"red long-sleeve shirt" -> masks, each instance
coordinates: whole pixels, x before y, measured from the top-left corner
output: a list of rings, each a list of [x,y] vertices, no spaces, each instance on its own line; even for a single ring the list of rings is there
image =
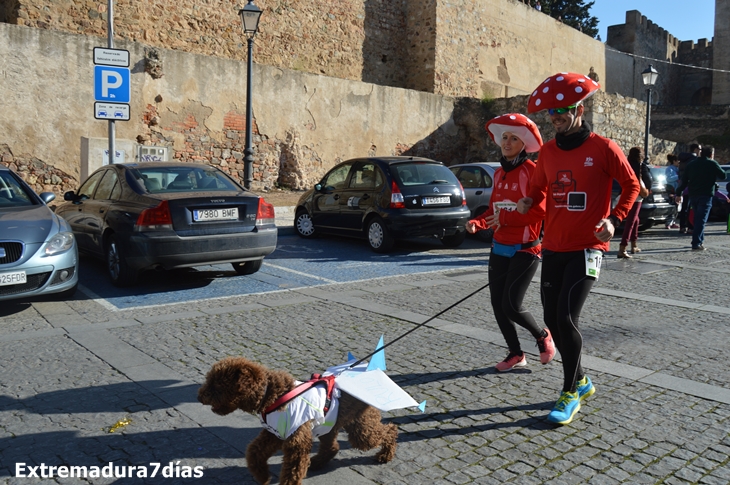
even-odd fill
[[[541,224],[544,217],[544,203],[538,204],[525,215],[519,213],[514,209],[517,201],[527,195],[531,177],[535,169],[535,163],[528,159],[518,167],[506,173],[500,166],[495,172],[493,189],[488,210],[470,222],[474,222],[477,228],[481,230],[488,229],[484,218],[491,217],[494,213],[494,207],[500,207],[499,215],[500,225],[493,238],[496,242],[507,245],[513,245],[531,242],[539,239]],[[533,254],[540,254],[540,245],[522,250]]]
[[[623,220],[628,213],[639,192],[639,184],[627,159],[616,143],[593,132],[581,146],[571,150],[561,150],[553,139],[540,149],[536,168],[531,179],[529,195],[533,200],[533,207],[546,201],[546,208],[543,249],[559,252],[576,251],[591,248],[608,251],[609,243],[603,243],[595,237],[596,225],[611,214]],[[611,212],[611,192],[613,179],[617,180],[622,188],[621,196],[615,208]]]

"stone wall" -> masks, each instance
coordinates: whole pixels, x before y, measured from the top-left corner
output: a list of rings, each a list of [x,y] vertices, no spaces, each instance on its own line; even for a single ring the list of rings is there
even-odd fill
[[[258,0],[258,6],[263,9],[259,33],[255,39],[254,56],[256,63],[317,74],[390,86],[413,89],[445,95],[490,98],[525,94],[546,77],[562,70],[588,73],[591,66],[605,80],[605,60],[603,44],[516,0],[459,0],[447,2],[436,0]],[[240,0],[147,0],[143,2],[116,0],[114,7],[114,31],[117,39],[139,42],[149,46],[239,60],[246,59],[246,46],[237,12]],[[107,3],[96,0],[13,0],[18,6],[4,21],[29,27],[106,37]]]
[[[363,155],[422,154],[450,162],[464,143],[451,117],[454,103],[452,98],[254,64],[253,79],[254,188],[259,190],[279,184],[298,189],[312,186],[328,168],[340,160]],[[0,145],[5,146],[1,155],[3,163],[21,162],[58,179],[41,178],[55,186],[57,194],[79,183],[81,138],[107,138],[108,122],[93,118],[93,47],[104,44],[101,38],[0,23],[0,57],[3,61],[0,97]],[[174,158],[185,161],[202,161],[216,165],[242,181],[245,125],[246,62],[158,48],[161,76],[154,77],[144,69],[148,49],[144,44],[119,41],[115,47],[130,51],[132,96],[130,122],[116,121],[116,139],[170,147]],[[133,160],[135,154],[126,154],[126,160]]]

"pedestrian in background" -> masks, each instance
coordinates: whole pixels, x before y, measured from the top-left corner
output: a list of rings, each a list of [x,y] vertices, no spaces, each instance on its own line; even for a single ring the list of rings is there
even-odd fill
[[[690,151],[681,153],[678,155],[680,162],[678,168],[678,174],[681,181],[684,171],[689,163],[690,163],[699,156],[702,147],[696,143],[690,144]],[[685,234],[692,232],[692,225],[689,221],[689,211],[690,201],[686,200],[681,206],[678,214],[679,224],[680,225],[679,232]],[[682,201],[682,196],[686,196],[688,194],[683,194],[682,191],[677,191],[677,195],[679,195]]]
[[[540,231],[544,214],[544,205],[526,215],[515,212],[516,202],[527,194],[530,178],[535,168],[535,163],[527,158],[527,154],[539,151],[542,144],[542,138],[534,122],[522,114],[512,113],[496,117],[486,124],[486,129],[493,141],[500,145],[502,156],[500,160],[501,167],[495,171],[493,192],[491,196],[489,209],[478,217],[467,222],[466,229],[470,234],[493,226],[495,232],[489,261],[488,274],[492,308],[499,327],[509,349],[507,357],[496,365],[497,371],[503,372],[527,365],[526,357],[522,350],[516,328],[516,324],[528,330],[536,340],[542,365],[549,363],[555,355],[555,348],[549,329],[540,327],[531,313],[523,307],[523,299],[540,262]]]
[[[670,153],[667,157],[667,167],[665,171],[667,190],[670,196],[670,201],[673,205],[677,205],[677,211],[679,212],[680,208],[676,201],[676,190],[680,183],[678,166],[679,168],[679,156]],[[666,229],[676,229],[680,228],[675,215],[672,215],[666,220],[665,225]]]
[[[690,204],[694,211],[694,227],[692,235],[692,250],[704,250],[704,232],[706,223],[710,213],[717,180],[724,180],[726,175],[724,171],[714,159],[714,147],[707,145],[701,148],[700,156],[688,164],[684,171],[681,184],[678,190],[683,191],[685,187],[688,189]]]
[[[627,244],[631,243],[631,253],[635,254],[641,251],[637,244],[639,232],[640,220],[639,216],[643,198],[649,195],[653,180],[647,164],[642,162],[644,156],[643,149],[639,147],[634,147],[630,149],[627,159],[641,185],[641,190],[624,221],[624,225],[622,237],[617,256],[618,258],[629,259],[633,257],[627,253]]]
[[[603,255],[609,248],[609,242],[621,221],[628,213],[639,191],[639,183],[624,154],[615,142],[592,132],[590,125],[583,119],[584,111],[583,101],[599,89],[600,85],[586,76],[574,73],[558,73],[543,81],[530,96],[527,111],[532,113],[547,109],[557,137],[542,146],[532,178],[528,197],[518,200],[517,211],[523,214],[546,202],[543,244],[543,260],[541,274],[541,297],[544,308],[544,318],[562,358],[564,379],[561,394],[547,418],[552,423],[569,424],[580,408],[580,401],[596,392],[593,384],[581,366],[583,339],[579,326],[580,314],[592,287],[599,275]],[[622,191],[617,205],[611,210],[611,188],[614,178],[621,184]]]

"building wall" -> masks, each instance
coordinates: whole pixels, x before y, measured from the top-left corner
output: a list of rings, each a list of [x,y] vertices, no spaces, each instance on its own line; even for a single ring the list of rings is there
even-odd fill
[[[516,0],[458,0],[451,2],[432,0],[257,0],[258,6],[264,10],[255,42],[254,56],[257,63],[329,76],[456,96],[497,97],[526,93],[548,76],[560,70],[588,73],[592,65],[600,78],[606,78],[603,44]],[[157,47],[245,61],[246,48],[237,11],[241,2],[237,0],[149,0],[142,2],[130,0],[115,0],[114,27],[116,37]],[[106,37],[107,5],[97,0],[14,0],[18,5],[16,14],[10,14],[6,21],[24,26]]]
[[[712,104],[730,104],[730,71],[730,38],[730,0],[715,0],[715,26],[714,41],[715,47],[713,51],[713,67],[718,70],[722,70],[726,72],[713,72],[712,95]]]
[[[459,156],[459,130],[452,121],[453,98],[255,64],[253,74],[254,188],[272,187],[278,183],[294,188],[310,187],[337,161],[363,155],[425,154],[449,162],[446,156]],[[104,43],[102,38],[0,23],[0,57],[3,61],[0,89],[0,112],[14,116],[0,116],[0,156],[3,162],[39,172],[41,192],[53,185],[57,193],[76,187],[80,173],[80,146],[82,138],[107,138],[108,122],[94,119],[93,48]],[[144,70],[146,46],[140,43],[119,41],[115,47],[130,51],[132,96],[130,122],[116,121],[116,139],[171,147],[174,159],[215,164],[242,181],[245,125],[246,62],[159,48],[163,77],[154,78]],[[127,161],[135,154],[126,154]]]

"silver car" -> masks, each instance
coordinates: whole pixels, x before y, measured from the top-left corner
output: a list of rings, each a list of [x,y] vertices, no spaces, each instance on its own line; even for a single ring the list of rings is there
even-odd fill
[[[488,163],[474,163],[453,165],[448,168],[455,174],[462,185],[466,196],[467,204],[473,218],[483,213],[489,208],[492,192],[495,171],[500,167],[499,163],[486,162]],[[479,231],[478,235],[481,239],[490,240],[493,232],[491,228],[484,231]]]
[[[46,205],[56,197],[53,193],[45,192],[38,195],[16,174],[6,167],[0,165],[0,301],[53,294],[61,298],[69,298],[75,293],[78,283],[78,251],[75,238],[67,222],[52,212]]]

